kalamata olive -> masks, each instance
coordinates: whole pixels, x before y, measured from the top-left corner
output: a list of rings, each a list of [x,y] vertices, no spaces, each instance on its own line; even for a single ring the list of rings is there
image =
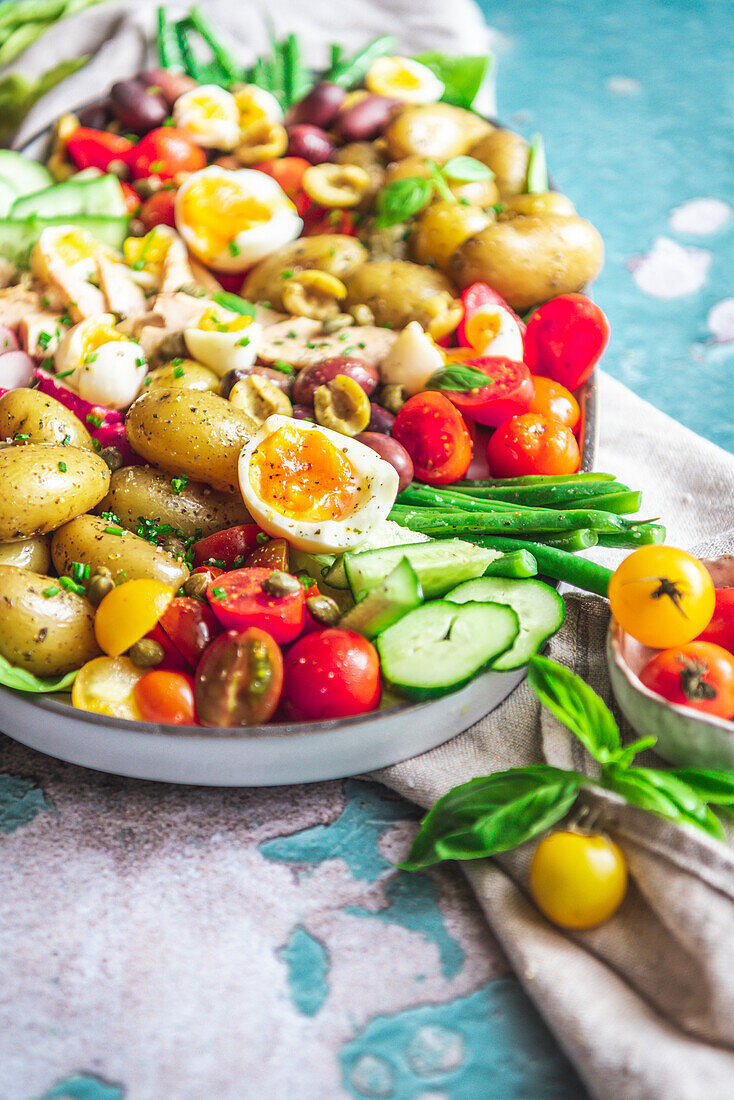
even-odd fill
[[[147,87],[154,87],[158,89],[161,95],[171,109],[179,96],[197,86],[197,82],[186,74],[161,69],[144,70],[138,75],[138,79]]]
[[[95,101],[89,104],[80,110],[77,115],[80,126],[93,129],[104,129],[109,119],[110,113],[110,100],[106,98],[104,99]]]
[[[295,419],[299,419],[314,422],[314,412],[312,408],[303,404],[293,404],[292,417]]]
[[[395,416],[382,406],[374,402],[371,402],[371,417],[367,428],[367,432],[387,435],[391,434]]]
[[[222,397],[229,398],[231,391],[236,383],[253,375],[257,375],[268,379],[276,385],[286,396],[290,397],[293,389],[294,377],[276,369],[255,364],[251,367],[245,368],[234,368],[227,372],[223,377],[220,384],[220,393]]]
[[[328,135],[319,127],[307,124],[298,124],[288,128],[288,135],[289,141],[286,155],[304,158],[313,164],[319,164],[330,160],[335,147]]]
[[[142,82],[135,79],[127,79],[116,83],[111,87],[110,96],[113,111],[123,130],[143,134],[162,125],[169,113],[168,107],[162,96],[154,90],[149,91]]]
[[[241,632],[229,631],[221,635],[207,647],[198,664],[194,689],[197,714],[203,726],[212,727],[257,725],[268,721],[274,713],[280,700],[283,678],[283,659],[278,645],[268,633],[256,627],[250,627]]]
[[[328,129],[334,121],[341,105],[346,97],[346,90],[338,85],[327,81],[323,81],[316,84],[309,93],[289,110],[286,121],[289,126],[308,124],[324,129]]]
[[[379,383],[379,375],[377,369],[366,362],[356,357],[337,356],[305,368],[298,373],[293,386],[293,400],[299,404],[312,405],[314,392],[319,387],[331,381],[339,374],[352,378],[364,391],[369,396],[373,393]]]
[[[406,449],[397,441],[386,435],[367,431],[357,435],[356,439],[371,448],[382,458],[394,467],[399,477],[399,491],[401,492],[412,482],[414,475],[413,463]]]
[[[381,135],[400,101],[395,99],[376,95],[368,95],[353,106],[339,113],[334,126],[344,142],[356,142],[373,140]]]

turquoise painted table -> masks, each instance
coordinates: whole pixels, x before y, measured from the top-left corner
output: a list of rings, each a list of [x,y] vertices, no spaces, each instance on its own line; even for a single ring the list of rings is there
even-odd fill
[[[360,1100],[572,1100],[585,1092],[494,945],[459,874],[447,868],[412,877],[394,871],[391,863],[405,851],[419,815],[412,807],[372,785],[353,781],[271,792],[175,789],[95,775],[35,755],[2,739],[0,888],[0,923],[5,959],[13,961],[0,1003],[0,1094],[4,1099],[169,1100],[356,1097]],[[611,316],[614,338],[604,366],[640,394],[721,445],[734,450],[734,405],[729,382],[734,356],[734,222],[730,213],[734,137],[734,27],[730,6],[715,0],[599,3],[497,0],[483,7],[499,33],[498,113],[525,133],[543,132],[556,181],[604,233],[609,256],[596,295]]]

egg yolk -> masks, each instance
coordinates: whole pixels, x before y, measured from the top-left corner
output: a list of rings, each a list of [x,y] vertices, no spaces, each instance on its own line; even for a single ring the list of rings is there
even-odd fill
[[[465,335],[474,349],[480,349],[484,347],[498,335],[501,325],[501,318],[499,314],[479,311],[475,315],[465,322]]]
[[[318,431],[303,431],[285,426],[268,435],[253,453],[249,470],[250,483],[262,502],[289,518],[311,522],[341,519],[349,513],[358,491],[354,467],[342,452]]]
[[[415,91],[421,89],[421,82],[420,77],[406,68],[396,68],[389,78],[389,82],[394,88],[410,91]]]
[[[112,342],[126,342],[125,337],[116,331],[113,325],[102,320],[92,324],[84,331],[82,341],[82,362],[86,361],[90,355],[99,349],[102,345]]]
[[[159,275],[170,246],[172,238],[169,234],[160,232],[155,228],[143,237],[127,237],[123,244],[123,253],[127,264],[136,271],[145,269]]]
[[[78,231],[73,231],[59,236],[54,243],[54,251],[65,266],[72,266],[82,261],[93,257],[95,249],[95,241]]]
[[[271,220],[274,212],[274,201],[269,205],[250,195],[233,181],[218,176],[201,178],[191,183],[182,196],[182,216],[185,223],[195,230],[197,237],[206,242],[213,256],[222,251],[241,233],[260,226]]]
[[[187,117],[186,121],[195,123],[197,120],[196,115],[200,119],[228,119],[226,108],[221,103],[216,101],[213,97],[203,96],[192,96],[187,103],[187,112],[191,109],[193,117],[190,119]]]
[[[267,117],[265,111],[252,94],[247,92],[235,93],[235,100],[239,113],[241,126],[246,127],[256,122],[259,122]]]
[[[251,326],[254,318],[244,315],[224,323],[214,310],[210,310],[203,315],[198,325],[198,329],[204,331],[212,331],[226,333],[238,332]]]

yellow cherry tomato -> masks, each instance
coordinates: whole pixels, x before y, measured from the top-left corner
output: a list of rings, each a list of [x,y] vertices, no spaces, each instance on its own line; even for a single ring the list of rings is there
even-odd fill
[[[82,667],[77,675],[72,688],[72,703],[77,708],[113,717],[140,721],[142,717],[134,697],[134,686],[149,670],[138,668],[126,657],[98,657],[88,662]]]
[[[95,617],[95,634],[100,648],[110,656],[115,657],[125,652],[151,630],[156,624],[173,598],[174,590],[161,582],[150,579],[134,579],[123,583],[108,593],[99,604]]]
[[[559,831],[546,836],[536,848],[530,867],[530,886],[533,897],[538,907],[547,918],[565,929],[586,929],[598,926],[611,917],[623,900],[627,886],[627,872],[625,860],[618,846],[607,837],[595,834],[591,835],[570,831]]]
[[[683,551],[672,547],[650,545],[636,550],[623,561],[611,577],[608,593],[612,615],[626,632],[644,645],[661,649],[681,646],[696,638],[707,626],[713,615],[715,603],[715,589],[709,573],[697,559]]]

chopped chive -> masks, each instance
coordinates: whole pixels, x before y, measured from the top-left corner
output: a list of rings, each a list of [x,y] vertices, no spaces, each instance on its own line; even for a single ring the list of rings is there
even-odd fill
[[[188,483],[189,479],[187,475],[183,474],[178,477],[174,477],[171,481],[171,486],[174,493],[178,495],[185,488]]]
[[[117,536],[122,536],[124,530],[120,527],[112,526],[111,525],[104,528],[104,533],[105,533]]]
[[[60,590],[58,586],[50,586],[42,591],[42,595],[46,598],[50,598],[58,594]]]
[[[58,467],[59,472],[66,473],[67,471],[67,466],[65,462],[61,461],[60,460],[57,464],[57,469]]]
[[[174,368],[173,373],[174,378],[178,379],[184,376],[184,371],[183,367],[179,365]]]
[[[54,376],[58,379],[66,378],[75,373],[75,368],[74,368],[58,373]]]
[[[216,587],[212,589],[212,598],[219,600],[226,598],[226,590],[220,587]]]
[[[60,585],[66,590],[75,592],[76,594],[83,595],[85,594],[85,589],[83,585],[79,584],[70,577],[63,576],[59,578]]]
[[[21,442],[26,441],[30,438],[30,434],[24,433],[17,433],[13,436],[13,440]]]

